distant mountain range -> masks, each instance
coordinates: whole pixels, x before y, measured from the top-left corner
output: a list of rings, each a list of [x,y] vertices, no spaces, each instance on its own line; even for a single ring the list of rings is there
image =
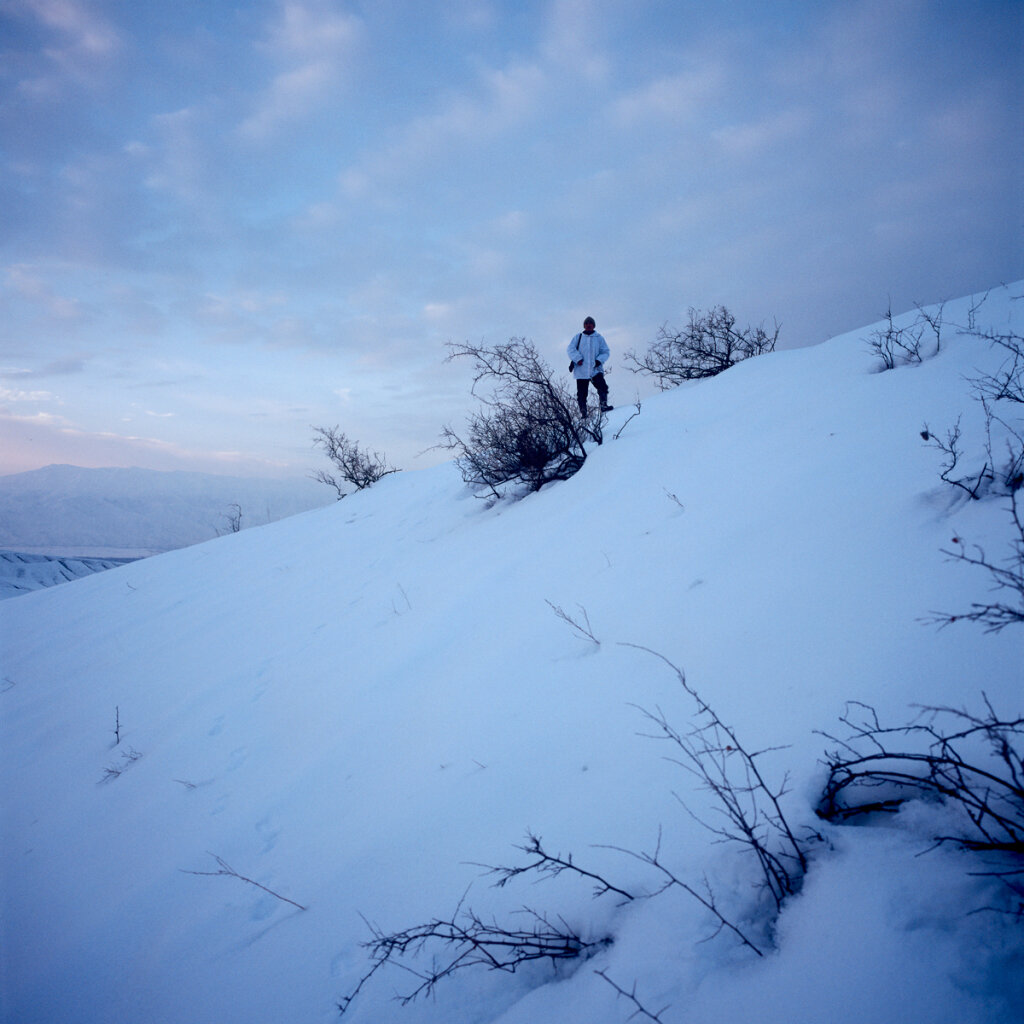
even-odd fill
[[[337,497],[331,489],[310,479],[296,478],[285,480],[231,477],[189,472],[165,472],[136,468],[86,468],[53,464],[42,469],[0,477],[0,549],[13,552],[71,557],[114,558],[141,557],[194,544],[233,530],[232,520],[240,509],[240,529],[261,525],[331,503]]]

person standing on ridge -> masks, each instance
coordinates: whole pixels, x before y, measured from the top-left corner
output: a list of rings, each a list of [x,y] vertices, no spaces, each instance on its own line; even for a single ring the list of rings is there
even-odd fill
[[[606,341],[602,335],[596,332],[596,323],[593,317],[588,316],[584,321],[583,330],[573,338],[568,347],[567,352],[570,359],[570,370],[576,379],[577,395],[581,416],[587,417],[587,399],[590,385],[592,381],[598,393],[601,413],[609,411],[614,407],[608,404],[608,388],[604,375],[604,365],[610,355],[610,351]]]

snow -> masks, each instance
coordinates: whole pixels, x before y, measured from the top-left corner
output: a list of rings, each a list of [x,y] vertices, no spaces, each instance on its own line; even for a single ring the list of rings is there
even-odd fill
[[[18,596],[45,587],[53,586],[125,564],[130,559],[120,558],[64,558],[14,552],[0,551],[0,599]]]
[[[1011,540],[1009,517],[999,498],[967,503],[938,479],[940,455],[919,437],[925,421],[938,432],[962,418],[965,449],[977,455],[982,441],[968,378],[1000,361],[988,344],[957,332],[971,301],[947,303],[942,351],[920,364],[877,373],[862,330],[813,348],[757,357],[713,379],[651,398],[613,440],[633,411],[619,394],[606,437],[576,476],[518,501],[484,502],[469,493],[452,464],[396,475],[328,507],[110,570],[0,605],[4,1021],[200,1024],[339,1020],[338,1004],[367,970],[368,921],[388,932],[451,914],[459,902],[507,922],[525,905],[614,943],[573,969],[540,963],[515,974],[466,970],[406,1007],[391,998],[416,980],[396,967],[377,972],[341,1019],[351,1024],[620,1024],[638,1009],[594,972],[602,971],[663,1021],[861,1024],[894,1021],[984,1024],[1014,1020],[1024,997],[1024,932],[1006,916],[972,912],[997,898],[970,853],[932,846],[932,814],[910,808],[883,825],[830,826],[814,816],[826,739],[849,699],[872,703],[886,720],[907,721],[915,704],[977,706],[982,689],[1005,715],[1022,713],[1022,628],[991,635],[969,622],[939,630],[923,621],[933,610],[960,611],[988,593],[985,575],[941,555],[954,533],[997,553]],[[786,816],[820,832],[804,887],[773,922],[758,899],[756,868],[742,849],[718,845],[679,803],[707,815],[708,798],[650,736],[641,708],[657,708],[684,730],[695,709],[666,658],[753,750],[775,747],[762,766],[776,781],[789,774]],[[517,864],[526,832],[632,893],[653,892],[660,880],[634,854],[659,849],[675,874],[698,885],[706,876],[731,919],[769,942],[761,959],[740,945],[679,889],[622,905],[571,874],[493,888],[481,865]],[[994,290],[981,308],[981,327],[1019,325],[1022,285]],[[239,879],[218,875],[218,858],[305,911]],[[597,643],[575,633],[551,607],[588,620]]]

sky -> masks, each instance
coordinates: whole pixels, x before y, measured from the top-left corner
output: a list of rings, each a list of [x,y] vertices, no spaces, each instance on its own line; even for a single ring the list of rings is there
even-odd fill
[[[943,301],[1024,277],[1024,10],[1019,3],[897,0],[822,2],[681,2],[677,0],[366,0],[150,0],[0,0],[0,475],[57,463],[198,470],[241,475],[306,475],[324,462],[313,446],[313,427],[333,426],[407,470],[441,460],[440,431],[473,409],[467,365],[449,361],[447,343],[531,340],[559,372],[568,341],[590,314],[610,344],[612,401],[622,403],[653,390],[624,359],[694,309],[726,304],[742,323],[781,323],[779,347],[812,345],[918,304]]]

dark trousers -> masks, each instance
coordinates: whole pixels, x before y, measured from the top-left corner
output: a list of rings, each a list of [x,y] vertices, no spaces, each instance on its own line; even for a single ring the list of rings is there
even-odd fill
[[[576,379],[577,391],[577,398],[582,416],[586,414],[589,386],[592,381],[597,391],[602,409],[607,405],[608,387],[603,374],[599,372],[594,375],[592,379]]]

